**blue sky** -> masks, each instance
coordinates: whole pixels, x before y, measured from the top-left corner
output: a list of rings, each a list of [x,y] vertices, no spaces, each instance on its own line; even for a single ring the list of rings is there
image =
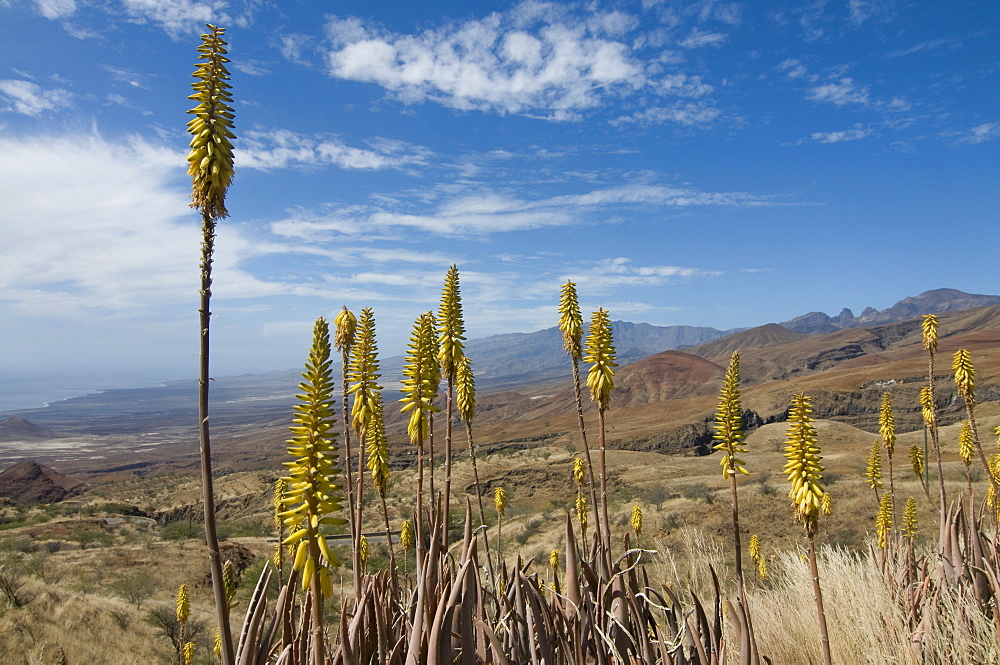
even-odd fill
[[[341,308],[374,307],[383,355],[401,354],[414,317],[435,307],[445,270],[458,263],[470,337],[553,326],[559,284],[575,279],[585,308],[606,307],[617,320],[726,328],[780,321],[813,310],[883,308],[904,297],[939,287],[998,294],[995,260],[1000,189],[1000,7],[994,2],[941,3],[864,0],[763,3],[697,2],[268,2],[260,0],[0,0],[0,372],[10,387],[32,377],[55,389],[90,382],[94,388],[193,376],[196,371],[198,218],[187,206],[185,114],[199,33],[207,20],[228,28],[236,118],[236,177],[227,203],[232,216],[220,226],[213,307],[215,375],[297,367],[304,357],[313,320]]]

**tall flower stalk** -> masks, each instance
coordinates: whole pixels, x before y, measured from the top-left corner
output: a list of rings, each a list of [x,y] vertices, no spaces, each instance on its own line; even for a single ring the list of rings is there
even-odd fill
[[[879,431],[886,453],[888,468],[888,490],[893,521],[895,524],[895,505],[893,461],[895,445],[897,440],[890,392],[884,392],[879,413]]]
[[[380,396],[382,388],[377,382],[380,376],[374,314],[371,308],[363,308],[359,321],[356,338],[352,350],[348,376],[349,385],[348,392],[353,395],[353,402],[351,411],[352,423],[359,445],[355,499],[354,516],[358,536],[354,541],[353,559],[355,595],[359,598],[361,594],[360,553],[360,537],[362,529],[362,511],[364,490],[365,444],[376,413],[379,408]]]
[[[439,346],[438,358],[442,377],[446,379],[445,466],[444,495],[444,513],[443,546],[446,551],[448,546],[450,519],[450,502],[452,475],[452,428],[454,412],[455,383],[458,370],[464,357],[465,330],[460,293],[459,275],[457,265],[453,264],[447,272],[443,287],[438,318]]]
[[[599,505],[597,500],[596,491],[597,484],[595,480],[591,452],[588,441],[583,411],[579,365],[583,357],[583,319],[575,283],[568,280],[561,288],[559,307],[559,327],[562,335],[564,348],[570,359],[573,372],[573,383],[578,422],[586,462],[589,484],[590,503],[594,512],[596,528],[600,531]],[[582,542],[587,543],[587,535],[585,529],[581,534]]]
[[[394,585],[397,573],[394,549],[386,499],[390,476],[388,445],[383,410],[382,394],[380,390],[376,395],[375,408],[372,419],[366,431],[367,466],[371,474],[372,483],[380,499],[383,514],[390,560],[390,569]]]
[[[922,346],[928,353],[928,384],[921,390],[920,402],[923,419],[930,436],[937,467],[938,476],[940,512],[942,529],[945,522],[946,498],[937,419],[934,375],[935,369],[935,358],[938,345],[938,321],[935,315],[929,314],[922,317]]]
[[[743,572],[737,485],[737,474],[748,475],[744,462],[736,455],[748,452],[743,440],[744,435],[739,385],[740,381],[739,371],[740,355],[737,350],[732,355],[721,390],[715,420],[715,431],[714,440],[720,442],[713,448],[724,453],[721,463],[723,476],[729,482],[731,493],[733,535],[738,602],[742,604],[746,612],[747,622],[750,634],[749,647],[750,654],[743,654],[752,663],[759,663],[747,602]]]
[[[419,572],[423,543],[424,459],[424,444],[429,434],[431,415],[439,409],[433,403],[437,395],[440,379],[440,372],[437,357],[436,321],[432,311],[419,316],[414,324],[403,369],[402,389],[404,394],[402,412],[410,414],[407,429],[411,445],[417,446],[416,530],[415,534],[417,567]]]
[[[289,488],[282,500],[287,509],[278,515],[292,531],[283,544],[296,546],[293,569],[300,572],[302,589],[311,595],[311,614],[309,619],[313,645],[312,664],[321,665],[325,662],[323,627],[323,599],[332,595],[332,584],[329,569],[340,565],[339,559],[332,553],[320,528],[325,525],[343,525],[347,521],[334,515],[341,511],[341,500],[334,480],[338,475],[333,389],[330,355],[329,327],[321,316],[315,323],[312,343],[299,386],[301,392],[291,428],[293,436],[288,442],[288,452],[294,459],[284,465],[290,470],[286,480]]]
[[[211,576],[218,623],[221,630],[222,665],[234,665],[233,643],[222,577],[222,562],[216,526],[208,408],[210,331],[212,272],[216,223],[229,215],[224,201],[234,174],[232,140],[235,136],[232,131],[234,114],[230,89],[226,43],[223,38],[225,29],[208,24],[209,33],[202,35],[198,51],[200,60],[194,73],[193,94],[189,98],[197,103],[196,107],[187,112],[195,116],[186,124],[192,136],[188,158],[188,173],[192,178],[191,206],[199,210],[202,217],[199,324],[200,328],[200,354],[198,414],[206,542],[209,550]]]
[[[818,521],[822,506],[824,491],[821,484],[823,470],[816,432],[811,415],[812,411],[810,399],[803,395],[794,395],[788,421],[785,472],[791,484],[789,495],[794,510],[795,520],[803,525],[808,541],[808,554],[820,629],[824,665],[831,665],[830,643],[820,583],[815,546],[815,535],[818,529]]]
[[[344,305],[334,320],[335,329],[334,346],[341,353],[342,405],[342,417],[344,440],[343,470],[345,481],[345,492],[348,506],[352,507],[348,512],[353,542],[357,541],[360,534],[360,526],[356,524],[353,506],[353,482],[350,422],[349,411],[349,383],[348,374],[351,354],[355,340],[357,329],[357,317]]]
[[[609,313],[601,308],[592,314],[583,360],[591,365],[588,372],[587,383],[593,401],[598,411],[598,419],[600,450],[600,481],[601,527],[605,561],[609,571],[611,552],[610,529],[607,502],[607,480],[605,412],[610,407],[610,396],[614,386],[615,351],[613,343],[612,330]]]
[[[959,396],[964,400],[974,446],[988,476],[995,495],[1000,495],[1000,486],[985,455],[980,440],[974,410],[976,403],[974,389],[975,385],[975,372],[970,353],[967,349],[960,349],[954,354],[953,363],[954,379]]]
[[[873,442],[866,467],[865,476],[866,484],[874,491],[877,502],[881,500],[879,490],[883,485],[882,480],[883,480],[881,460],[881,443],[879,439],[875,439]]]

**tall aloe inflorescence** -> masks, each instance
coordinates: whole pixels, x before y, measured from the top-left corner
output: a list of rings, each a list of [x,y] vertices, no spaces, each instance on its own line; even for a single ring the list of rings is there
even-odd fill
[[[331,371],[329,329],[326,321],[321,317],[315,322],[312,343],[299,386],[300,392],[291,429],[293,436],[288,442],[288,452],[295,460],[283,464],[290,470],[287,480],[289,488],[282,500],[287,509],[279,514],[291,531],[284,544],[295,546],[293,569],[300,572],[302,589],[309,591],[312,597],[310,622],[314,649],[313,662],[318,665],[324,662],[323,645],[323,599],[333,594],[329,568],[341,565],[330,549],[320,527],[324,525],[343,525],[347,521],[335,515],[341,511],[341,500],[334,480],[340,472],[337,462],[337,454],[332,375]]]
[[[437,357],[436,321],[432,311],[419,316],[414,324],[403,369],[402,389],[404,394],[402,412],[409,413],[408,432],[411,444],[417,446],[417,460],[416,525],[417,561],[419,567],[423,536],[424,460],[424,445],[429,433],[431,415],[439,410],[433,403],[437,395],[440,381],[440,370]]]
[[[945,523],[946,503],[946,492],[944,484],[939,435],[937,424],[934,374],[935,370],[935,359],[938,346],[939,330],[939,324],[936,315],[929,314],[922,317],[922,344],[928,355],[928,384],[922,388],[919,399],[923,418],[926,428],[929,433],[935,458],[938,473],[940,521],[943,529]]]
[[[958,394],[964,401],[972,436],[972,441],[989,479],[995,495],[1000,495],[1000,485],[992,472],[992,468],[986,457],[979,439],[977,423],[974,410],[976,405],[975,392],[975,372],[970,353],[967,349],[960,349],[953,355],[953,364],[954,378]]]
[[[731,494],[734,552],[738,600],[743,606],[746,613],[750,635],[748,651],[744,656],[746,662],[755,663],[759,662],[747,604],[742,562],[742,552],[739,521],[739,510],[736,478],[738,474],[748,475],[744,462],[736,456],[747,451],[743,441],[744,433],[739,384],[740,380],[739,367],[740,355],[738,351],[732,354],[721,389],[716,413],[713,439],[718,442],[714,449],[724,453],[721,462],[723,477],[729,482]]]
[[[234,661],[233,645],[223,587],[221,554],[216,530],[214,492],[212,477],[208,407],[209,375],[210,305],[216,221],[228,216],[225,199],[234,174],[232,140],[235,136],[232,131],[234,113],[231,104],[227,51],[223,28],[208,25],[209,32],[201,37],[202,42],[198,49],[199,57],[193,85],[194,94],[188,97],[198,105],[188,112],[195,116],[186,124],[192,136],[188,157],[188,173],[192,179],[191,206],[200,210],[202,218],[202,236],[200,270],[200,295],[199,318],[200,330],[199,413],[199,428],[206,541],[210,552],[210,566],[217,617],[221,631],[222,665],[232,665]]]
[[[881,460],[881,443],[879,439],[875,439],[872,445],[866,466],[865,477],[866,482],[870,488],[875,492],[876,501],[880,500],[879,488],[883,487],[882,478],[883,480]]]
[[[795,519],[803,525],[808,539],[809,557],[821,634],[821,643],[825,665],[831,665],[829,637],[819,578],[814,539],[823,502],[824,491],[821,484],[823,468],[815,428],[813,424],[811,402],[805,395],[797,395],[793,397],[789,415],[788,437],[785,456],[787,460],[784,470],[791,484],[789,495],[794,509]]]
[[[591,454],[585,426],[579,369],[579,363],[583,356],[583,319],[575,283],[568,280],[562,287],[558,309],[559,315],[559,326],[562,336],[564,348],[570,357],[573,374],[573,383],[579,428],[589,476],[589,493],[597,527],[600,529],[600,522],[596,497],[596,485]],[[581,535],[583,542],[588,541],[585,530]]]
[[[443,533],[445,550],[447,549],[450,520],[450,500],[453,453],[452,452],[452,424],[454,412],[455,382],[458,371],[464,357],[465,328],[461,300],[458,268],[454,263],[449,269],[446,275],[442,292],[438,319],[439,345],[438,357],[442,376],[447,380],[446,397],[444,509],[444,526]]]
[[[343,470],[345,481],[345,491],[348,506],[353,506],[353,485],[351,439],[349,409],[349,383],[348,374],[350,363],[350,357],[356,337],[357,327],[357,318],[345,305],[335,318],[334,346],[341,354],[342,404],[342,417],[344,441]],[[352,508],[348,513],[352,535],[352,542],[357,540],[359,533],[359,526],[355,524],[354,512]]]
[[[894,473],[893,464],[895,445],[897,440],[890,392],[884,392],[879,413],[879,431],[886,454],[888,465],[888,479],[891,510],[895,522]]]
[[[610,407],[610,398],[614,385],[615,352],[609,313],[601,307],[592,314],[583,360],[589,364],[587,383],[593,401],[598,411],[598,420],[600,447],[600,483],[601,529],[605,560],[610,570],[610,526],[607,504],[607,476],[605,411]]]
[[[354,578],[356,595],[360,597],[361,587],[359,548],[362,520],[362,510],[364,490],[365,447],[379,404],[382,387],[377,383],[380,376],[374,314],[371,308],[364,308],[359,319],[355,342],[353,346],[347,376],[349,385],[348,392],[354,397],[351,411],[352,423],[359,445],[357,479],[355,486],[355,505],[353,509],[353,517],[358,536],[354,542],[353,562],[355,573]]]

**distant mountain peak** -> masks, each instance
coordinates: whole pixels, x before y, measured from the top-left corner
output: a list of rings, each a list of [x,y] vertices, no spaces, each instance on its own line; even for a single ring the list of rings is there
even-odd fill
[[[939,288],[900,300],[890,307],[881,311],[869,306],[864,309],[860,316],[855,317],[850,309],[844,308],[837,317],[831,317],[822,312],[812,312],[781,323],[784,328],[795,332],[807,334],[827,333],[845,328],[862,327],[902,321],[914,318],[925,314],[961,311],[1000,304],[1000,296],[967,293],[956,289]]]
[[[18,415],[0,421],[0,441],[11,441],[38,440],[56,438],[58,435],[37,425]]]

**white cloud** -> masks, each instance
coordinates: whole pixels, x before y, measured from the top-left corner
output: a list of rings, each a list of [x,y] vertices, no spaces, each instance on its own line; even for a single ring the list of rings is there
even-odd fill
[[[858,86],[850,77],[842,77],[837,80],[821,84],[809,89],[807,97],[815,101],[829,102],[839,106],[854,104],[865,106],[870,105],[870,89],[866,86]]]
[[[94,136],[78,137],[40,137],[29,139],[0,139],[0,226],[5,241],[0,248],[0,297],[13,302],[20,310],[37,311],[55,298],[63,304],[67,313],[96,309],[102,311],[143,310],[155,303],[176,302],[178,298],[189,297],[196,285],[197,226],[191,222],[185,189],[172,182],[176,175],[183,174],[184,156],[143,142],[111,143]]]
[[[870,128],[856,127],[853,129],[829,132],[815,132],[810,135],[811,140],[816,142],[828,144],[858,140],[867,137],[872,133]]]
[[[715,120],[720,114],[720,110],[712,106],[695,103],[684,104],[678,103],[668,107],[657,106],[644,109],[636,112],[629,116],[621,116],[614,121],[615,124],[624,124],[633,123],[645,126],[662,124],[670,122],[690,127],[706,125]]]
[[[63,89],[44,89],[33,82],[22,80],[0,80],[0,100],[3,104],[0,111],[9,111],[31,116],[37,116],[46,111],[54,111],[71,105],[72,93]]]
[[[994,140],[1000,138],[1000,122],[990,122],[981,124],[971,128],[967,134],[957,140],[961,143],[981,143]]]
[[[504,113],[547,112],[553,117],[568,117],[579,111],[597,106],[608,89],[635,90],[647,82],[641,64],[634,59],[625,44],[604,37],[607,27],[578,21],[559,22],[558,17],[540,16],[532,25],[532,31],[514,29],[510,15],[492,14],[481,20],[472,20],[411,36],[381,32],[363,27],[358,19],[332,19],[327,27],[332,46],[328,56],[329,73],[339,78],[377,83],[408,103],[432,100],[462,110],[490,110]]]
[[[729,38],[726,34],[714,32],[703,32],[697,28],[693,28],[689,35],[677,43],[681,46],[690,49],[706,46],[719,46]]]
[[[170,34],[176,36],[183,34],[204,32],[205,23],[227,24],[230,17],[225,12],[228,3],[224,0],[211,0],[207,1],[191,0],[122,0],[123,7],[132,19],[141,22],[154,22]]]
[[[577,120],[590,110],[630,97],[641,100],[709,94],[713,88],[698,77],[663,69],[684,61],[657,48],[651,58],[641,50],[650,47],[649,35],[635,33],[639,20],[622,12],[584,13],[570,6],[527,1],[503,12],[460,22],[452,22],[414,34],[395,33],[367,23],[356,17],[332,18],[325,28],[329,46],[325,55],[328,72],[334,77],[377,84],[403,103],[435,102],[459,110],[520,114],[552,120]],[[689,48],[722,43],[727,35],[694,28],[680,44]],[[287,58],[302,61],[302,48],[284,46]],[[738,12],[728,5],[721,15],[726,21],[738,21]]]
[[[634,265],[631,259],[624,257],[616,257],[599,261],[590,268],[582,272],[575,280],[580,287],[585,286],[590,291],[626,286],[636,287],[647,286],[657,286],[694,277],[708,277],[722,275],[720,271],[678,266],[653,266]]]
[[[235,159],[238,167],[263,170],[324,165],[333,165],[345,169],[378,170],[390,168],[399,169],[424,165],[429,155],[429,150],[400,142],[375,139],[372,143],[374,149],[366,149],[349,146],[336,137],[327,135],[311,137],[280,129],[276,130],[251,130],[244,133],[235,150]]]
[[[50,19],[57,19],[64,18],[73,14],[76,10],[76,5],[75,0],[34,0],[40,14],[44,17]]]
[[[777,69],[784,71],[787,77],[794,80],[801,78],[807,73],[807,68],[798,59],[787,59],[777,65]]]
[[[473,236],[577,224],[590,223],[589,213],[626,206],[682,207],[697,206],[737,206],[744,207],[776,205],[767,198],[744,192],[702,192],[697,190],[657,185],[625,185],[579,193],[532,200],[492,191],[455,194],[434,206],[417,213],[408,211],[408,205],[388,200],[381,206],[356,206],[317,211],[296,210],[287,218],[271,223],[271,231],[279,236],[309,240],[319,240],[343,235],[370,238],[385,238],[408,231],[418,231],[439,236]]]

